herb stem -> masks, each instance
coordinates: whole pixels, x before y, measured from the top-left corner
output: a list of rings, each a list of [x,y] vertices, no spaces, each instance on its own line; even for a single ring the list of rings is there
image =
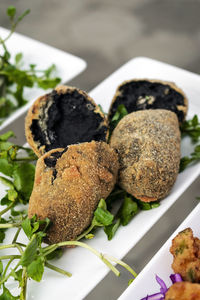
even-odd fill
[[[20,300],[26,300],[26,296],[27,282],[27,272],[25,267],[24,266],[22,276],[21,291],[20,296]]]
[[[44,248],[45,251],[44,252],[44,255],[46,256],[56,250],[58,247],[56,245],[52,245],[50,246],[51,248],[48,247]],[[53,246],[52,248],[51,246]],[[46,251],[46,249],[48,250]],[[47,248],[48,248],[48,249]]]
[[[34,157],[23,157],[21,158],[16,158],[12,161],[19,161],[17,162],[26,161],[34,161],[37,159]]]
[[[7,259],[11,259],[9,260],[14,259],[20,259],[21,257],[21,255],[3,255],[5,256],[0,256],[0,260]]]
[[[1,282],[0,280],[0,285],[7,281],[8,279],[12,274],[12,272],[10,272]],[[20,263],[19,261],[18,263],[13,270],[15,271],[18,267]],[[10,263],[10,260],[8,264],[9,264],[9,266],[12,261]],[[7,270],[6,269],[6,271],[7,271]],[[5,274],[5,271],[4,272]]]
[[[70,246],[79,246],[88,249],[90,251],[102,260],[115,275],[118,276],[120,275],[120,273],[103,255],[96,250],[87,244],[77,241],[64,241],[66,242],[62,242],[55,244],[57,247]],[[54,246],[52,245],[48,247],[46,247],[46,250],[48,250],[48,248]],[[56,249],[51,250],[53,251]]]
[[[0,217],[8,211],[14,206],[15,206],[16,202],[17,201],[14,201],[4,209],[1,211],[0,212]],[[4,227],[0,227],[1,228],[6,228]],[[4,224],[0,224],[0,226],[2,225]],[[6,225],[5,223],[4,225]]]
[[[76,238],[77,241],[85,237],[95,226],[96,225],[91,224],[89,228],[87,229],[81,234]]]
[[[13,257],[11,257],[4,270],[4,272],[2,277],[4,278],[10,265],[15,258]],[[1,259],[1,258],[0,257],[0,259]]]
[[[127,264],[120,260],[116,259],[116,258],[109,255],[106,255],[105,253],[104,257],[105,257],[109,260],[110,260],[120,265],[129,271],[135,278],[137,277],[137,273]]]
[[[53,265],[48,263],[49,262],[45,262],[45,266],[50,269],[62,274],[67,276],[70,277],[73,275],[71,273],[57,267]]]
[[[17,245],[24,247],[28,246],[24,244],[19,242],[16,242]]]
[[[18,237],[21,230],[21,228],[20,226],[17,230],[17,231],[12,241],[12,244],[16,243],[16,241]],[[19,243],[18,242],[18,244],[19,244]]]
[[[11,244],[5,245],[0,246],[0,250],[11,248],[17,248],[19,250],[20,254],[23,254],[23,251],[21,247],[16,243],[15,244]]]
[[[17,223],[10,223],[0,224],[0,229],[3,228],[7,228],[20,227],[21,226],[21,222]]]

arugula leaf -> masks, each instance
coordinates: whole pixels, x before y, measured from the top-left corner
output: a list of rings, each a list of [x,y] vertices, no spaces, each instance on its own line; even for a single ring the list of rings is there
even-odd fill
[[[136,202],[137,200],[138,205],[141,210],[150,210],[154,208],[156,208],[160,206],[160,203],[157,201],[149,202],[145,202],[137,199]]]
[[[22,59],[23,58],[23,54],[20,52],[21,53],[17,53],[15,56],[15,65],[18,65]]]
[[[21,193],[19,194],[23,197],[24,203],[28,202],[32,191],[34,181],[35,171],[35,166],[31,164],[24,162],[26,163],[18,164],[15,168],[13,172],[14,184],[14,185],[17,191]]]
[[[17,270],[19,271],[14,271],[14,269],[11,270],[11,275],[15,280],[20,282],[22,279],[22,274],[23,270],[21,269]]]
[[[48,227],[50,223],[50,220],[47,218],[43,220],[37,220],[36,215],[35,215],[31,218],[25,217],[27,218],[23,220],[21,225],[24,232],[29,239],[31,239],[33,235],[37,232],[37,233],[39,237],[40,233],[38,230],[42,229],[42,235],[45,236],[45,232]]]
[[[19,296],[16,296],[16,297],[12,295],[8,289],[4,286],[3,287],[3,292],[0,296],[0,300],[19,300]]]
[[[114,236],[116,232],[120,225],[120,221],[121,222],[119,218],[115,223],[112,224],[105,227],[104,226],[104,231],[106,234],[108,238],[108,240],[111,240]]]
[[[183,136],[187,135],[191,137],[193,142],[198,142],[198,141],[200,137],[200,122],[197,115],[195,115],[191,120],[187,120],[182,124],[180,129]]]
[[[27,246],[21,257],[20,262],[21,265],[27,267],[35,260],[37,256],[38,240],[37,235],[33,235],[32,239],[31,240]]]
[[[8,205],[6,206],[10,205],[11,202],[10,201],[8,198],[8,194],[4,196],[1,200],[1,205]]]
[[[110,134],[109,138],[110,138],[113,131],[121,119],[128,114],[128,112],[126,108],[123,104],[120,104],[117,108],[117,110],[112,119],[109,125],[110,125]]]
[[[51,88],[53,88],[60,83],[60,78],[56,77],[58,78],[52,78],[54,79],[48,78],[45,79],[41,78],[37,78],[36,80],[38,87],[39,87],[45,90]]]
[[[192,152],[190,156],[188,156],[182,157],[180,161],[180,165],[179,172],[181,172],[190,164],[196,161],[200,161],[200,145],[197,145],[195,148],[193,154]]]
[[[16,17],[16,8],[13,6],[9,6],[7,10],[7,14],[10,20],[11,25],[11,29],[8,35],[4,39],[0,37],[0,47],[1,45],[4,51],[0,57],[0,112],[1,124],[7,116],[8,116],[14,111],[27,103],[27,99],[24,98],[24,87],[32,88],[34,85],[43,89],[53,88],[60,82],[60,78],[56,77],[52,77],[52,74],[55,70],[55,66],[54,64],[49,67],[45,70],[37,70],[36,66],[32,64],[25,70],[21,68],[23,65],[23,53],[17,53],[14,59],[15,63],[13,64],[10,60],[11,56],[6,46],[7,40],[11,37],[20,21],[31,11],[29,9],[25,10],[19,17]]]
[[[94,214],[96,219],[98,223],[102,224],[104,226],[110,225],[112,222],[114,218],[114,216],[108,211],[98,207],[95,211]]]
[[[13,173],[14,169],[14,164],[10,163],[6,158],[1,158],[0,161],[0,172],[6,175],[11,177]]]
[[[124,200],[121,207],[120,208],[118,214],[117,214],[121,221],[121,224],[124,226],[126,226],[137,212],[138,212],[138,206],[136,202],[131,199],[131,197],[127,197],[127,195],[124,199]]]
[[[106,203],[104,199],[101,199],[97,208],[94,213],[95,218],[97,222],[98,225],[99,223],[99,226],[106,226],[112,224],[114,217],[107,209],[107,207]]]
[[[15,189],[12,189],[8,190],[8,200],[13,202],[14,201],[18,198],[18,194]]]
[[[0,136],[0,141],[7,141],[9,138],[14,137],[15,137],[15,136],[13,131],[9,131],[1,135]]]
[[[44,271],[44,259],[42,257],[38,257],[36,260],[32,261],[32,263],[28,265],[27,269],[27,273],[29,277],[38,282],[40,282],[42,278]]]
[[[28,217],[24,220],[23,220],[21,225],[26,235],[29,239],[32,237],[33,233],[32,230],[31,221]]]

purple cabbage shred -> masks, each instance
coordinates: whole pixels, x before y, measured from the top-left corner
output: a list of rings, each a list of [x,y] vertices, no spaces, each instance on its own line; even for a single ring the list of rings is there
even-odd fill
[[[160,291],[159,293],[155,293],[151,295],[147,295],[145,298],[139,299],[142,300],[163,300],[165,299],[165,295],[168,289],[165,283],[160,277],[156,275],[156,280],[160,286]],[[183,281],[180,274],[171,274],[170,277],[172,284]]]

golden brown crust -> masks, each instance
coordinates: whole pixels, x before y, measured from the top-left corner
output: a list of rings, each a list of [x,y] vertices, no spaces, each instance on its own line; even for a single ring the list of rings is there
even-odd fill
[[[189,281],[192,282],[200,282],[200,243],[199,239],[195,238],[194,239],[193,233],[191,228],[187,228],[181,232],[173,239],[172,244],[170,251],[174,257],[174,259],[172,265],[172,269],[173,269],[175,273],[179,273],[182,276],[183,280]]]
[[[47,239],[50,244],[62,241],[75,239],[79,235],[90,225],[94,212],[101,198],[106,198],[112,190],[116,181],[118,166],[118,158],[116,152],[107,144],[103,142],[94,142],[73,145],[69,146],[66,152],[62,153],[60,158],[58,154],[64,149],[56,149],[52,150],[40,157],[37,163],[35,179],[33,191],[30,199],[28,215],[31,217],[35,214],[41,219],[48,217],[53,223],[48,232]]]
[[[114,130],[111,137],[110,144],[118,152],[120,165],[118,182],[121,187],[129,193],[139,199],[148,202],[164,198],[170,191],[178,175],[180,159],[180,134],[177,116],[173,112],[166,110],[141,110],[127,115],[120,121]]]
[[[200,300],[200,285],[198,284],[191,283],[187,282],[178,282],[174,284],[168,289],[168,290],[165,296],[165,300]]]
[[[161,80],[153,79],[142,78],[138,79],[133,79],[127,80],[121,83],[117,88],[112,100],[109,110],[108,115],[108,120],[109,118],[111,113],[111,109],[118,96],[122,95],[121,94],[120,88],[126,84],[128,83],[142,81],[146,81],[154,83],[159,83],[164,85],[168,85],[183,96],[184,100],[184,105],[178,106],[178,110],[183,112],[184,116],[184,121],[187,114],[188,108],[188,100],[185,94],[182,89],[177,86],[174,82],[172,82]]]
[[[39,157],[45,153],[45,145],[40,145],[39,141],[35,141],[31,130],[31,127],[33,120],[37,120],[40,119],[41,110],[43,106],[45,106],[47,101],[51,101],[51,93],[42,96],[37,99],[30,108],[27,114],[25,121],[25,133],[27,141],[37,156]],[[98,114],[102,117],[103,120],[101,126],[108,126],[107,124],[107,120],[99,107],[89,95],[85,92],[75,87],[61,85],[57,87],[56,86],[55,91],[59,94],[72,93],[73,91],[77,91],[81,94],[89,101],[95,106],[95,108],[94,112]],[[107,130],[106,140],[107,140],[109,132]]]

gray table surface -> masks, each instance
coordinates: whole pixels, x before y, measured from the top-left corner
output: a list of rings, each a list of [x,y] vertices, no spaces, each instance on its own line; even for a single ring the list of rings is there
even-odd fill
[[[19,12],[31,7],[31,14],[25,18],[18,28],[18,32],[63,50],[79,56],[86,60],[88,64],[87,70],[73,80],[69,84],[80,88],[89,91],[110,74],[127,61],[134,57],[145,56],[175,65],[200,74],[200,20],[199,16],[200,6],[200,0],[98,0],[84,0],[80,1],[70,0],[45,0],[41,1],[19,0],[1,0],[0,7],[0,26],[9,28],[9,23],[4,12],[8,5],[15,5]],[[134,267],[139,273],[165,241],[198,203],[196,197],[200,195],[199,178],[198,178],[143,238],[128,254],[124,259],[129,264]],[[129,277],[127,273],[122,270],[121,278],[116,278],[111,273],[103,280],[97,286],[85,299],[90,300],[111,299],[117,299],[126,287]],[[24,133],[24,115],[6,129],[13,129],[16,133],[18,138],[17,142],[23,144],[25,140]]]

